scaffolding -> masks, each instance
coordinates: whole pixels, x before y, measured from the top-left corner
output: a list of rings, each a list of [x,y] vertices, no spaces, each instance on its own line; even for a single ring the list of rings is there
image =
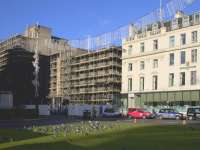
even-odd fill
[[[70,103],[95,104],[103,104],[112,103],[115,101],[116,97],[119,97],[121,89],[121,52],[122,52],[120,47],[111,47],[109,48],[105,48],[95,52],[86,53],[72,58],[71,67],[71,86]]]
[[[70,99],[71,87],[71,61],[74,56],[79,55],[83,53],[88,53],[86,52],[88,51],[70,47],[67,42],[68,41],[64,42],[63,40],[62,46],[57,47],[57,52],[50,55],[50,90],[49,97],[52,101],[52,105],[55,107],[52,109],[61,109],[62,104],[68,100]]]

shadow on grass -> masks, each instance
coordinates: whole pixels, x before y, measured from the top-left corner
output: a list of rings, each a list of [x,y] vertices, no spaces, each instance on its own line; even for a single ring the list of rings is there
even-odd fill
[[[111,134],[103,135],[99,137],[99,141],[101,138],[103,142],[98,142],[94,145],[90,146],[91,150],[95,149],[96,150],[101,150],[102,148],[106,150],[128,150],[132,149],[137,150],[170,150],[168,149],[177,150],[194,150],[199,149],[200,134],[200,130],[198,129],[191,128],[180,126],[145,126],[141,127],[138,127],[130,129],[127,130],[122,132],[118,132]],[[91,137],[91,138],[87,140],[90,141],[95,137]]]
[[[83,147],[72,144],[68,143],[70,142],[64,141],[58,141],[60,142],[45,143],[29,144],[21,145],[13,147],[5,148],[1,150],[88,150],[88,149]]]
[[[30,139],[44,136],[46,136],[49,134],[44,134],[33,132],[28,130],[20,129],[0,129],[0,144],[3,143],[13,141],[17,141]]]
[[[8,148],[4,148],[4,150],[67,150],[124,150],[128,150],[132,149],[137,150],[170,150],[168,149],[177,150],[194,150],[199,149],[200,133],[200,129],[197,129],[179,126],[146,126],[144,127],[140,127],[130,128],[126,130],[121,130],[111,133],[100,134],[87,136],[88,137],[77,138],[69,140],[65,140],[64,138],[59,139],[50,141],[48,139],[42,143],[29,143],[31,144],[23,143],[22,145],[18,145]]]

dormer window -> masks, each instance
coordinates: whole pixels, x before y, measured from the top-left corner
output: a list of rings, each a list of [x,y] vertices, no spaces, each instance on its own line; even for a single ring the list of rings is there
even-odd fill
[[[158,23],[156,23],[152,25],[152,31],[158,30]]]
[[[147,31],[147,26],[143,27],[142,28],[142,33],[144,33],[144,35]]]
[[[147,27],[148,26],[146,26],[142,27],[139,31],[138,38],[142,38],[146,37]]]
[[[196,24],[200,23],[200,12],[196,13],[195,13],[193,17],[194,24]]]
[[[190,25],[189,20],[189,16],[184,16],[182,19],[182,26],[185,27],[189,26]]]
[[[178,23],[178,19],[175,19],[171,21],[171,26],[172,30],[178,29],[179,28]]]
[[[132,24],[129,26],[129,37],[133,37],[131,38],[135,37],[135,36],[137,33],[138,32],[136,27]]]
[[[157,23],[153,24],[152,25],[152,29],[150,33],[150,35],[153,35],[160,34],[159,24]]]

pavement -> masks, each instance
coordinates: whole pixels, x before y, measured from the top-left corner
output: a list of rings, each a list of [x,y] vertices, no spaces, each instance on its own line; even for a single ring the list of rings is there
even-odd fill
[[[83,118],[68,118],[64,116],[51,116],[51,117],[35,119],[16,120],[1,120],[0,123],[0,128],[22,128],[32,126],[39,126],[52,125],[56,125],[68,123],[76,123],[84,120],[81,119]],[[149,119],[138,119],[136,120],[124,118],[98,118],[94,120],[100,121],[109,122],[129,123],[145,125],[187,125],[191,126],[200,127],[200,120],[167,120]]]
[[[15,120],[1,120],[0,123],[0,128],[22,128],[32,126],[37,126],[54,125],[66,123],[69,123],[71,119],[65,118],[67,117],[60,116],[58,117],[50,117],[34,119],[27,119],[21,120],[23,119]]]

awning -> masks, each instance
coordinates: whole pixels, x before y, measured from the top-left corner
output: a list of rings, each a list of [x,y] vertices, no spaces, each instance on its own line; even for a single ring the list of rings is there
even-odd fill
[[[181,91],[179,92],[175,92],[175,100],[173,101],[182,101],[183,97],[182,99],[182,92]]]
[[[147,93],[146,100],[146,102],[153,102],[154,98],[153,97],[153,93]]]
[[[192,92],[188,91],[183,91],[183,97],[182,101],[190,101],[191,97],[190,99],[190,93]]]
[[[161,92],[160,95],[160,101],[166,102],[167,100],[167,92]]]
[[[175,95],[174,96],[175,92],[168,92],[168,101],[174,101]]]
[[[199,91],[191,91],[191,100],[189,101],[199,101],[200,100],[199,95]]]
[[[146,94],[141,94],[141,100],[140,98],[141,102],[144,102],[142,103],[146,102]]]
[[[154,101],[157,102],[161,101],[160,98],[160,93],[154,93]]]

